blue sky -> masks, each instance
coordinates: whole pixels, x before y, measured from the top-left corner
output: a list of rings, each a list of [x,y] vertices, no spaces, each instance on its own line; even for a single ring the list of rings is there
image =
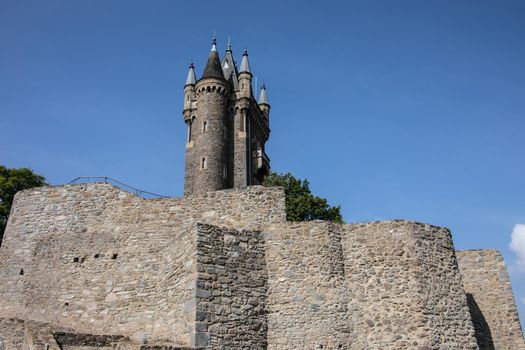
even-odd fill
[[[508,248],[514,226],[525,223],[525,44],[525,1],[404,1],[206,1],[0,1],[0,163],[12,167],[31,167],[54,184],[65,183],[78,176],[110,176],[139,188],[167,195],[180,196],[183,188],[185,126],[182,119],[182,93],[189,60],[194,59],[198,76],[202,71],[215,30],[222,56],[229,35],[238,61],[247,46],[252,69],[259,83],[265,80],[271,105],[271,137],[266,149],[274,170],[310,179],[312,191],[341,206],[347,222],[405,218],[450,227],[457,249],[499,248],[511,269],[511,279],[523,322],[525,318],[525,273],[516,254]]]

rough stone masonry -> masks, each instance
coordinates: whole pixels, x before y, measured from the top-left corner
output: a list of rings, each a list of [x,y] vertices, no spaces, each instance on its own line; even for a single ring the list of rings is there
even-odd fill
[[[459,349],[525,349],[525,345],[502,258],[495,251],[455,252],[448,229],[406,221],[393,221],[343,225],[324,222],[286,222],[283,189],[254,186],[243,189],[210,192],[203,196],[163,199],[143,199],[106,183],[39,188],[20,192],[16,196],[0,255],[0,349],[82,349],[103,348],[134,349]]]
[[[25,349],[128,349],[143,350],[212,349],[383,349],[387,350],[488,349],[525,350],[525,344],[503,258],[494,250],[455,252],[449,229],[404,220],[341,225],[325,222],[286,222],[284,189],[259,186],[270,165],[263,146],[269,137],[269,107],[264,84],[257,102],[253,96],[247,52],[242,56],[241,69],[237,71],[230,45],[221,64],[214,41],[203,76],[197,82],[192,64],[184,90],[184,119],[188,126],[186,153],[185,198],[144,199],[108,184],[89,184],[36,188],[16,194],[0,251],[0,350]]]

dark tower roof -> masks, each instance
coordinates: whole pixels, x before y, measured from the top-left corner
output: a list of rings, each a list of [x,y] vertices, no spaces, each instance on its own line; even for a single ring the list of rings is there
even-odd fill
[[[210,52],[206,66],[201,79],[208,78],[213,78],[224,79],[224,76],[220,60],[219,55],[216,48],[216,39],[213,40],[212,48]]]
[[[222,63],[222,69],[224,74],[224,78],[230,82],[235,90],[239,89],[238,88],[238,77],[236,65],[232,53],[231,43],[229,38],[227,49],[223,58]]]

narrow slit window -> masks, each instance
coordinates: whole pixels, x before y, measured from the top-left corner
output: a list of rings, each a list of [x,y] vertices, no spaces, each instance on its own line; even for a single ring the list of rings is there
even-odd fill
[[[206,169],[207,167],[207,158],[205,157],[204,156],[201,160],[201,169]]]
[[[207,126],[208,128],[207,121],[205,121],[204,120],[203,125],[202,131],[205,132],[207,131]]]
[[[187,139],[188,144],[191,140],[192,136],[192,122],[190,121],[188,121],[187,127],[188,125]]]

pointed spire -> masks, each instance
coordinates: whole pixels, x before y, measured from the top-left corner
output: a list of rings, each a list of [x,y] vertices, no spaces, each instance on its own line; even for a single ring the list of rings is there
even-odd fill
[[[212,43],[211,51],[217,51],[216,43],[216,39],[215,35],[214,35]]]
[[[245,72],[251,73],[251,72],[248,60],[248,54],[246,48],[243,53],[243,55],[240,68],[240,73]]]
[[[208,59],[206,66],[201,79],[206,78],[215,78],[224,79],[223,73],[219,56],[216,45],[216,37],[213,38],[212,47]]]
[[[266,88],[264,83],[262,83],[261,90],[258,101],[258,104],[264,104],[269,105],[268,98],[267,100]]]
[[[196,82],[195,72],[193,62],[191,62],[189,66],[189,69],[186,82],[185,85],[194,85]]]
[[[227,50],[226,51],[222,61],[222,66],[223,72],[225,79],[231,82],[235,90],[239,89],[238,88],[238,83],[237,70],[234,58],[233,57],[231,45],[231,40],[232,39],[228,38]]]

